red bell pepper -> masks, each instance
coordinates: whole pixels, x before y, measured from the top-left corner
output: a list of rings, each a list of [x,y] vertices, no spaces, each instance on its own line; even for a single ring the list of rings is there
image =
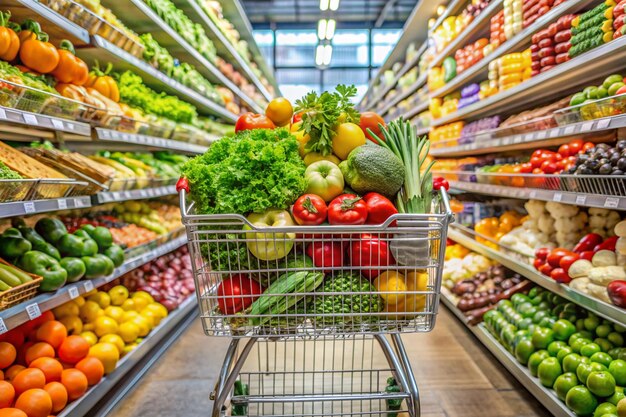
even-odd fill
[[[323,273],[331,273],[333,269],[326,269],[326,268],[341,267],[344,265],[344,253],[342,243],[334,242],[325,242],[315,241],[307,245],[305,252],[313,261],[314,265],[319,268],[324,268]]]
[[[368,213],[366,224],[382,224],[391,216],[398,213],[398,212],[394,205],[390,200],[378,193],[371,192],[365,195],[363,198],[367,207]]]
[[[594,252],[597,252],[601,250],[606,250],[615,251],[616,249],[616,244],[619,237],[617,236],[613,236],[608,238],[594,248]]]
[[[603,239],[599,234],[593,233],[589,233],[581,238],[578,243],[573,250],[574,252],[579,253],[586,251],[590,251],[594,249],[598,245],[602,243]]]
[[[626,281],[622,280],[615,280],[610,283],[607,287],[607,291],[612,303],[617,306],[622,308],[626,308]]]
[[[263,289],[258,282],[242,274],[236,274],[222,281],[217,289],[218,303],[220,311],[224,314],[231,315],[243,310],[252,304],[263,293]]]
[[[326,220],[327,214],[327,206],[324,200],[320,197],[313,194],[304,194],[296,200],[292,209],[293,216],[296,222],[300,225],[320,225]]]
[[[367,206],[365,202],[359,197],[353,194],[343,194],[332,200],[328,208],[328,220],[331,225],[360,225],[365,223],[368,215]]]
[[[394,258],[389,250],[387,242],[369,234],[362,234],[361,239],[351,244],[350,252],[350,259],[352,267],[363,267],[360,273],[364,276],[370,279],[376,278],[382,271],[379,269],[368,269],[364,267],[384,267],[395,264]]]

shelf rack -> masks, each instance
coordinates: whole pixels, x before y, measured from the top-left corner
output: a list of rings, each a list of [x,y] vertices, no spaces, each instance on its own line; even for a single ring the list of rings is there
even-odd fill
[[[0,311],[0,334],[12,329],[28,321],[37,317],[43,312],[50,310],[114,280],[128,272],[144,264],[181,247],[187,242],[187,237],[184,235],[175,238],[163,244],[127,260],[109,276],[98,278],[91,280],[82,280],[75,283],[68,284],[62,287],[54,293],[43,293],[38,295],[34,298],[2,311]]]
[[[113,0],[108,0],[102,3],[118,16],[123,16],[125,21],[133,29],[142,33],[150,32],[155,39],[175,57],[195,66],[197,70],[211,82],[223,85],[231,90],[246,103],[257,112],[262,112],[261,106],[245,94],[210,62],[185,40],[163,20],[145,3],[141,0],[131,0],[124,2]]]
[[[402,115],[402,119],[409,120],[413,117],[429,108],[429,103],[430,102],[427,101],[420,103]]]
[[[74,135],[88,137],[91,135],[91,128],[89,124],[72,120],[36,113],[0,106],[0,122],[8,123],[14,125],[26,126],[30,129],[42,129],[70,133]]]
[[[379,110],[379,115],[384,116],[392,107],[396,105],[410,96],[414,93],[426,83],[427,74],[423,74],[418,77],[415,83],[414,83],[408,87],[403,91],[397,94],[386,102],[383,108]]]
[[[626,323],[626,310],[617,307],[572,289],[568,286],[560,284],[535,270],[532,266],[521,262],[517,259],[500,251],[491,248],[476,241],[474,237],[479,236],[476,232],[466,227],[455,224],[451,226],[448,234],[449,238],[471,250],[497,262],[510,269],[516,272],[538,285],[606,319],[618,324],[622,324]],[[514,254],[512,249],[499,245],[502,248]]]
[[[431,93],[430,97],[442,97],[472,82],[479,82],[487,79],[488,67],[490,62],[508,53],[519,51],[524,47],[529,45],[533,34],[549,25],[565,14],[574,13],[583,9],[589,5],[596,2],[593,0],[569,0],[553,8],[519,33],[499,46],[490,54],[486,56],[481,60],[458,75],[439,89]],[[463,33],[461,37],[466,37]]]
[[[268,101],[272,100],[272,96],[256,75],[249,64],[239,53],[231,43],[195,0],[175,0],[174,2],[178,8],[184,11],[191,20],[200,24],[216,47],[219,55],[233,65],[238,70],[242,72],[256,87]]]
[[[539,379],[532,376],[527,368],[520,364],[512,354],[506,350],[502,344],[494,337],[482,323],[475,326],[469,325],[462,314],[450,299],[443,294],[441,298],[443,303],[467,328],[492,354],[534,397],[556,417],[575,417],[574,413],[568,409],[564,402],[559,399],[552,390],[547,389],[541,385]]]
[[[156,148],[173,150],[199,154],[205,152],[209,147],[170,139],[166,139],[143,135],[141,134],[127,133],[103,128],[94,128],[94,137],[100,141],[126,143],[135,145],[139,145],[151,148]],[[211,141],[217,139],[216,137],[211,137]]]
[[[550,129],[528,132],[491,139],[490,132],[477,133],[473,143],[442,148],[431,148],[431,155],[446,157],[471,155],[527,149],[543,146],[557,146],[574,136],[578,137],[592,135],[599,132],[626,127],[626,115],[620,115],[599,119],[597,119],[555,127]]]
[[[517,110],[523,107],[529,102],[540,104],[541,100],[552,99],[556,93],[567,94],[579,90],[579,87],[596,81],[610,69],[615,72],[624,67],[624,60],[626,56],[626,37],[622,37],[587,52],[571,60],[556,66],[551,70],[531,78],[512,88],[494,95],[463,108],[449,115],[433,120],[432,125],[439,126],[460,120],[467,120],[486,116],[495,110],[501,114]]]
[[[223,105],[214,102],[200,93],[169,77],[146,62],[134,56],[95,34],[92,38],[92,47],[78,49],[77,54],[88,63],[99,62],[109,62],[113,64],[115,69],[120,71],[129,70],[141,76],[146,84],[158,91],[162,91],[168,94],[174,95],[196,106],[201,114],[208,114],[217,116],[231,122],[236,121],[238,116],[225,109]]]

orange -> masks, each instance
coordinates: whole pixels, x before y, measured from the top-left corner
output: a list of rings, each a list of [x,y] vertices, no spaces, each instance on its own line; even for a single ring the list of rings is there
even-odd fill
[[[84,338],[80,336],[73,335],[67,337],[62,343],[57,351],[59,359],[65,362],[74,364],[86,357],[89,351],[90,345]]]
[[[44,311],[39,317],[34,319],[27,322],[22,325],[24,335],[29,334],[31,330],[39,328],[43,324],[48,321],[54,320],[54,314],[50,311]]]
[[[26,353],[29,348],[35,344],[35,343],[31,341],[26,341],[17,351],[17,357],[15,363],[20,364],[26,365],[26,361],[25,359]]]
[[[25,412],[28,417],[48,417],[52,410],[52,400],[49,394],[44,389],[30,389],[20,395],[16,402],[15,407]]]
[[[55,354],[54,348],[49,344],[44,342],[40,342],[34,344],[27,349],[25,355],[25,362],[28,366],[29,364],[36,359],[43,357],[47,357],[54,358]]]
[[[117,347],[110,343],[104,343],[100,342],[90,348],[89,355],[95,357],[101,361],[104,367],[104,373],[107,374],[111,373],[115,368],[120,357],[119,351]]]
[[[1,369],[0,371],[0,381],[3,381],[5,378],[4,372]]]
[[[5,409],[0,409],[0,417],[29,417],[23,411],[16,408],[3,408]]]
[[[67,330],[63,324],[58,321],[54,320],[44,323],[37,331],[36,336],[37,340],[41,342],[45,342],[49,343],[52,347],[56,349],[60,346],[63,341],[67,336]]]
[[[14,400],[15,394],[15,390],[12,384],[6,381],[0,381],[0,409],[5,408],[11,406]]]
[[[44,373],[45,377],[47,383],[60,380],[63,367],[59,361],[55,359],[47,357],[42,357],[36,359],[29,364],[29,368],[35,368],[39,369]]]
[[[3,369],[7,368],[13,364],[16,358],[17,354],[16,348],[11,344],[7,342],[0,342],[0,369]]]
[[[52,402],[52,412],[56,413],[62,410],[66,405],[68,401],[68,394],[66,388],[59,382],[52,382],[45,385],[44,390],[50,395]]]
[[[76,369],[65,369],[62,374],[61,382],[67,390],[69,400],[71,401],[75,400],[79,398],[87,391],[88,385],[88,381],[86,376],[80,371]]]
[[[92,386],[98,383],[102,378],[104,374],[104,367],[101,361],[94,357],[89,356],[79,361],[74,367],[84,373],[88,381],[88,385]]]
[[[45,374],[40,369],[34,368],[27,368],[18,373],[12,381],[15,391],[18,396],[30,389],[43,388],[45,384]]]
[[[5,380],[10,381],[12,381],[18,373],[27,368],[24,367],[24,366],[16,364],[7,369],[5,373]]]

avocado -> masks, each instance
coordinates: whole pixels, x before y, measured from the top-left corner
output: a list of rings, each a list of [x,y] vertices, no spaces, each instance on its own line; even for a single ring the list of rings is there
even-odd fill
[[[405,170],[402,162],[392,151],[380,146],[372,146],[364,145],[354,149],[345,161],[341,162],[339,166],[346,182],[353,190],[362,195],[369,192],[377,192],[388,197],[393,197],[400,189],[404,181]]]

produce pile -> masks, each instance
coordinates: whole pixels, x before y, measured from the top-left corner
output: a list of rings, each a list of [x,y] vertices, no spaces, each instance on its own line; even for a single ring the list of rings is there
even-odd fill
[[[252,226],[266,229],[257,233],[249,226],[224,228],[223,233],[207,232],[208,240],[199,244],[219,282],[213,298],[220,315],[231,316],[241,312],[249,317],[245,325],[299,325],[308,317],[320,325],[354,325],[382,317],[385,310],[391,319],[414,316],[425,309],[429,275],[418,265],[425,265],[428,244],[418,243],[403,246],[391,235],[376,233],[348,235],[310,233],[268,232],[268,228],[298,226],[396,225],[389,218],[397,213],[432,213],[432,203],[438,201],[432,191],[448,185],[440,177],[433,180],[430,172],[434,162],[428,159],[429,141],[417,137],[409,123],[398,120],[387,125],[374,113],[358,114],[350,101],[357,89],[340,85],[335,92],[310,93],[296,102],[295,117],[290,103],[280,97],[270,103],[265,115],[249,114],[241,116],[236,125],[236,136],[219,139],[205,154],[188,161],[182,168],[183,176],[187,179],[196,214],[241,214]],[[333,296],[306,296],[320,291]],[[238,319],[230,322],[236,326],[240,324]]]
[[[510,300],[500,300],[495,309],[484,314],[485,325],[516,358],[546,388],[554,390],[554,394],[577,416],[613,416],[626,408],[626,402],[622,388],[626,383],[626,351],[624,347],[624,326],[611,323],[539,287],[534,287],[527,294],[514,294]]]
[[[119,359],[132,352],[169,313],[165,306],[155,301],[148,293],[141,291],[133,292],[118,284],[107,292],[93,290],[5,333],[0,336],[0,416],[31,417],[46,416],[59,413],[68,405],[84,396],[89,388],[99,383],[103,377],[114,372]]]

